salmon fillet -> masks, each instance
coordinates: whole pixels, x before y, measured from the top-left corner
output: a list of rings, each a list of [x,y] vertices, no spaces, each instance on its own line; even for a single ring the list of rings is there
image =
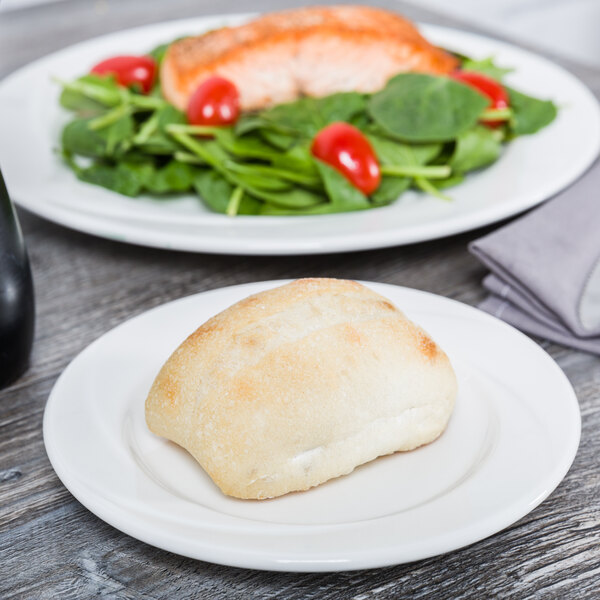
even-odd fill
[[[303,95],[319,97],[342,91],[374,92],[382,88],[390,77],[400,72],[412,71],[440,74],[451,72],[458,64],[455,58],[425,40],[411,22],[392,12],[364,6],[336,6],[332,7],[312,7],[267,14],[238,27],[227,27],[175,42],[168,49],[161,68],[161,83],[164,96],[179,109],[185,110],[191,95],[200,83],[211,76],[218,75],[232,81],[239,90],[242,110],[254,110],[294,100]]]

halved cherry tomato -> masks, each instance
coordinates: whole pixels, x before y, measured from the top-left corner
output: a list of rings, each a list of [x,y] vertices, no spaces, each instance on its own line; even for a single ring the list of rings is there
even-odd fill
[[[328,164],[343,174],[354,186],[367,195],[373,193],[379,186],[381,179],[380,166],[373,148],[365,136],[356,128],[346,122],[336,122],[324,128],[315,136],[311,148],[312,155]]]
[[[239,92],[234,84],[225,78],[213,76],[200,84],[190,98],[187,110],[187,117],[190,124],[195,125],[226,125],[234,123],[239,116],[240,108]]]
[[[507,108],[509,104],[509,98],[507,93],[503,86],[495,80],[477,72],[457,70],[450,75],[452,78],[465,84],[477,90],[490,99],[489,109],[498,109]],[[499,125],[500,121],[490,121],[482,120],[481,122],[492,127]]]
[[[143,93],[148,93],[151,89],[155,80],[157,68],[156,62],[150,56],[117,56],[105,60],[95,65],[90,72],[101,75],[109,74],[114,74],[118,83],[123,86],[128,87],[138,85]]]

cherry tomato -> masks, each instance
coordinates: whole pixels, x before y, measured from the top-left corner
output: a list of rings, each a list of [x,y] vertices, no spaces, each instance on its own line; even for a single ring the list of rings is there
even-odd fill
[[[477,90],[489,98],[490,102],[489,109],[498,109],[507,108],[509,104],[509,98],[507,93],[503,86],[493,79],[477,72],[458,70],[451,74],[451,77]],[[490,121],[482,120],[482,123],[492,127],[500,125],[500,121]]]
[[[341,122],[336,122],[322,129],[314,138],[311,149],[312,154],[317,158],[328,164],[343,174],[354,186],[367,195],[373,193],[379,186],[381,179],[380,166],[373,148],[367,139],[358,129],[347,123]]]
[[[187,110],[187,117],[190,124],[195,125],[226,125],[234,123],[239,116],[240,108],[239,92],[234,84],[230,81],[221,77],[213,76],[200,84],[190,98]]]
[[[143,93],[148,93],[151,89],[155,80],[157,68],[156,62],[150,56],[117,56],[105,60],[95,65],[90,72],[100,75],[109,74],[114,74],[118,83],[123,86],[128,87],[138,85]]]

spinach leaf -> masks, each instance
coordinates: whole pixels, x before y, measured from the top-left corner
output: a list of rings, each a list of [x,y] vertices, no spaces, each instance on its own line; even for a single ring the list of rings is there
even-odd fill
[[[318,174],[312,154],[310,150],[310,143],[297,143],[286,152],[272,158],[271,162],[274,167],[297,171],[309,176],[318,176]]]
[[[551,100],[542,100],[526,95],[511,88],[505,87],[509,95],[510,105],[513,111],[513,116],[509,124],[511,133],[515,135],[523,135],[535,133],[552,122],[555,118],[557,114],[557,107]]]
[[[433,144],[412,144],[410,147],[412,151],[413,158],[416,163],[420,165],[424,165],[429,163],[435,159],[439,155],[442,150],[443,146],[442,144]]]
[[[367,95],[356,92],[341,92],[320,98],[313,99],[315,109],[319,115],[322,123],[321,127],[334,122],[343,121],[348,122],[357,117],[366,110]]]
[[[95,158],[101,158],[107,156],[106,147],[106,137],[99,132],[89,128],[89,122],[93,119],[89,118],[80,118],[69,122],[64,128],[62,134],[62,147],[64,151],[72,154]]]
[[[255,215],[259,214],[261,209],[264,205],[263,203],[245,193],[239,205],[237,212],[238,215]]]
[[[195,176],[193,182],[193,186],[206,205],[212,210],[224,214],[226,211],[228,203],[234,188],[222,175],[213,170],[201,170]]]
[[[64,88],[61,93],[59,101],[61,106],[66,109],[75,112],[80,116],[96,116],[106,112],[106,106],[103,104],[84,95],[80,92],[72,89]]]
[[[392,203],[400,197],[411,185],[411,178],[405,177],[390,177],[384,176],[377,190],[370,196],[371,202],[375,205],[380,206]]]
[[[368,198],[359,190],[346,179],[346,177],[330,166],[317,159],[316,164],[323,180],[326,192],[333,207],[340,211],[349,211],[366,209],[371,206]]]
[[[298,183],[303,186],[308,187],[317,188],[321,187],[321,181],[319,177],[310,173],[305,173],[300,170],[289,170],[278,168],[268,165],[263,165],[254,163],[248,164],[243,164],[232,161],[229,161],[224,164],[231,171],[243,175],[249,175],[264,178],[268,181],[277,181]],[[267,189],[274,189],[267,186]]]
[[[225,150],[234,155],[241,157],[263,159],[267,160],[279,156],[280,151],[262,141],[261,138],[255,135],[246,135],[241,137],[237,137],[232,128],[223,128],[216,131],[214,135],[215,139]]]
[[[212,170],[202,170],[197,172],[194,178],[193,185],[195,189],[207,206],[213,211],[225,214],[235,187],[230,183],[220,174]],[[236,212],[240,215],[254,215],[259,214],[263,203],[245,193]]]
[[[474,170],[495,162],[498,158],[501,152],[501,144],[502,136],[501,132],[484,126],[479,125],[461,134],[457,139],[454,152],[449,163],[454,172],[463,173]]]
[[[104,161],[98,161],[86,168],[80,168],[71,162],[71,166],[76,172],[80,180],[98,185],[125,195],[133,197],[138,195],[145,190],[151,193],[160,194],[183,192],[187,191],[191,188],[195,174],[194,167],[173,160],[160,169],[156,169],[152,160],[134,155],[115,163]]]
[[[271,123],[262,118],[261,114],[253,112],[254,113],[248,113],[242,114],[234,126],[235,134],[238,136],[242,136],[247,133],[263,129],[269,129],[274,131],[278,131]],[[285,134],[290,132],[282,131]]]
[[[368,135],[369,140],[378,157],[381,165],[405,166],[424,165],[435,158],[440,152],[442,144],[423,144],[407,145],[374,135]],[[411,185],[412,179],[408,177],[392,177],[384,176],[378,188],[370,197],[372,202],[377,206],[388,204],[398,199]]]
[[[113,156],[120,156],[130,147],[134,129],[133,119],[128,115],[126,115],[102,129],[92,129],[89,124],[94,120],[90,118],[76,119],[67,124],[63,130],[62,137],[62,146],[64,150],[72,154],[94,158],[103,158]]]
[[[450,160],[454,153],[455,147],[455,141],[450,141],[452,142],[447,142],[441,145],[441,148],[439,152],[430,162],[430,164],[435,165],[444,165],[448,164]]]
[[[131,145],[131,141],[134,131],[134,123],[132,117],[127,114],[118,119],[102,129],[94,129],[89,126],[95,119],[88,118],[76,119],[67,124],[63,130],[62,139],[62,146],[64,150],[70,153],[93,158],[115,157],[123,155]]]
[[[186,124],[186,116],[172,105],[166,105],[159,108],[155,111],[140,124],[139,132],[135,137],[133,141],[138,147],[149,154],[166,155],[173,154],[178,150],[179,146],[166,131],[166,127],[173,124]]]
[[[142,143],[135,144],[139,150],[147,154],[160,156],[165,155],[173,155],[179,148],[170,140],[158,134],[152,134]]]
[[[167,165],[153,172],[146,178],[144,186],[150,193],[162,194],[176,192],[186,192],[191,188],[194,181],[195,170],[191,165],[179,162],[175,160],[171,160]]]
[[[142,191],[146,188],[148,180],[154,176],[155,168],[153,161],[147,159],[145,160],[141,160],[127,156],[126,160],[122,160],[117,163],[117,170],[124,176],[126,175],[132,179],[136,179],[140,187],[140,191]]]
[[[171,105],[167,104],[156,111],[157,119],[157,130],[161,133],[167,135],[166,128],[168,125],[175,124],[185,124],[187,121],[186,117],[183,112]]]
[[[278,105],[261,112],[259,116],[260,120],[255,120],[255,123],[261,128],[273,128],[277,131],[293,134],[300,134],[311,137],[322,127],[322,121],[315,109],[313,98],[302,98],[292,103]]]
[[[78,178],[82,181],[104,187],[110,190],[127,196],[134,197],[138,195],[143,189],[145,179],[148,175],[150,167],[146,165],[133,164],[121,162],[116,165],[111,165],[106,163],[98,162],[87,168],[80,170],[77,174]]]
[[[429,183],[439,190],[448,188],[459,184],[463,182],[465,178],[464,174],[456,173],[452,173],[448,178],[444,179],[430,180]]]
[[[414,73],[403,73],[392,78],[383,90],[374,94],[368,102],[367,110],[376,123],[388,134],[407,141],[422,142],[452,140],[476,124],[482,110],[488,105],[489,100],[477,91],[450,78]]]
[[[366,97],[362,94],[355,92],[343,92],[320,98],[305,97],[291,103],[279,105],[261,112],[252,121],[248,121],[242,127],[242,131],[248,131],[250,126],[257,128],[273,128],[277,131],[303,135],[311,138],[321,129],[327,125],[336,121],[349,121],[359,113],[365,110],[366,104]]]
[[[323,202],[323,196],[319,194],[300,187],[296,187],[292,188],[288,191],[276,192],[272,192],[253,187],[245,186],[245,191],[252,196],[265,202],[273,205],[291,209],[307,208]]]
[[[401,143],[373,135],[367,135],[368,139],[372,146],[378,158],[381,165],[406,164],[412,164],[413,157],[409,147]],[[407,177],[389,177],[383,176],[379,186],[375,192],[370,196],[371,200],[374,204],[379,206],[391,203],[410,187],[411,183],[411,179]]]
[[[134,129],[134,123],[133,118],[129,115],[124,115],[104,129],[97,131],[101,136],[105,138],[106,142],[106,155],[111,156],[121,155],[128,150],[131,146]]]
[[[405,144],[371,134],[367,136],[377,155],[379,160],[382,165],[425,165],[435,158],[440,152],[442,148],[442,144]]]
[[[251,164],[245,169],[238,170],[232,167],[232,163],[227,163],[225,167],[228,171],[228,179],[236,183],[245,189],[252,189],[271,192],[283,192],[289,190],[292,186],[291,182],[279,178],[263,174],[255,170]]]
[[[222,149],[218,143],[213,140],[199,139],[194,138],[185,133],[180,133],[176,132],[171,134],[176,141],[184,148],[185,148],[222,174],[226,176],[225,162],[230,159],[226,151]]]
[[[368,129],[371,124],[371,120],[368,114],[364,111],[354,115],[354,116],[350,118],[348,122],[359,130],[364,131]],[[365,107],[366,105],[366,98],[365,96]]]
[[[130,114],[125,113],[116,119],[112,119],[107,125],[99,129],[95,126],[97,119],[88,117],[73,120],[64,127],[62,135],[62,146],[64,150],[70,153],[93,158],[118,157],[123,155],[132,146],[135,129],[135,122]]]
[[[93,74],[87,74],[71,82],[60,82],[63,87],[63,91],[60,98],[60,102],[63,107],[73,111],[83,111],[88,110],[90,106],[96,106],[113,107],[122,102],[125,95],[124,89],[120,87],[112,75],[101,76]]]
[[[337,208],[332,204],[328,202],[324,202],[307,208],[293,209],[276,206],[267,204],[263,204],[258,214],[266,216],[302,216],[343,212]]]
[[[270,145],[281,150],[288,150],[293,146],[298,138],[293,134],[284,133],[270,129],[260,129],[260,137],[265,140]]]
[[[494,62],[493,57],[487,57],[487,58],[479,60],[469,58],[465,58],[462,62],[461,66],[463,70],[470,71],[475,71],[501,82],[505,75],[515,70],[511,68],[505,68],[497,66]]]

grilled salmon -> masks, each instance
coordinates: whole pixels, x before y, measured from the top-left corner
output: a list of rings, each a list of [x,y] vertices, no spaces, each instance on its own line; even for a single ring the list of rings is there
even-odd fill
[[[456,59],[425,40],[412,23],[392,12],[364,6],[337,6],[333,7],[312,7],[267,14],[238,27],[227,27],[174,42],[167,51],[161,69],[162,91],[167,100],[184,111],[191,95],[198,85],[210,76],[218,75],[231,81],[238,87],[242,110],[254,110],[294,100],[303,95],[318,97],[341,91],[373,92],[382,88],[390,77],[400,72],[412,71],[440,74],[448,73],[458,65]]]

